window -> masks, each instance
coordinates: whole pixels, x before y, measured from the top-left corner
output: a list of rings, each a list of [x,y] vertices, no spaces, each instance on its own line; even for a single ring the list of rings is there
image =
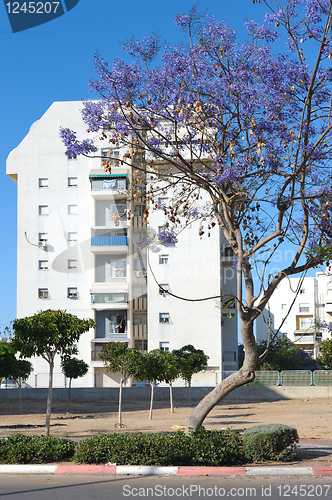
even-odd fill
[[[112,260],[109,267],[109,277],[111,280],[116,279],[121,279],[126,278],[127,274],[127,258],[122,258],[124,259]]]
[[[69,160],[77,159],[77,155],[75,154],[68,154],[67,157],[68,161]]]
[[[42,299],[46,299],[49,298],[49,293],[47,288],[42,288],[38,289],[38,297]]]
[[[169,289],[169,284],[160,284],[159,287],[159,294],[165,296],[169,292],[170,288]]]
[[[48,270],[48,260],[39,260],[39,270]]]
[[[77,187],[78,183],[77,185],[77,177],[68,177],[68,187]]]
[[[68,205],[68,214],[75,214],[79,213],[77,211],[77,205]]]
[[[283,310],[287,310],[288,309],[288,305],[286,304],[281,304],[281,309]]]
[[[48,205],[39,205],[38,212],[39,210],[39,215],[47,215],[49,214],[49,210]]]
[[[107,217],[106,223],[117,227],[119,226],[121,222],[126,222],[127,220],[126,213],[127,215],[127,204],[125,200],[120,200],[115,202],[112,202],[107,208],[107,213],[106,217]]]
[[[145,339],[137,339],[139,340],[135,340],[135,349],[141,351],[147,351],[147,340]]]
[[[169,351],[169,342],[160,342],[159,345],[159,349],[162,351]]]
[[[68,232],[68,241],[71,242],[77,241],[77,232]]]
[[[299,326],[301,330],[303,329],[307,329],[312,327],[313,325],[313,318],[311,317],[303,317],[299,318]]]
[[[169,256],[165,254],[161,255],[159,255],[159,264],[166,265],[164,264],[168,264],[169,260]]]
[[[170,317],[169,313],[159,313],[159,322],[162,323],[169,323],[170,321]]]
[[[42,188],[48,188],[48,178],[39,178],[39,187]]]
[[[67,297],[70,298],[75,299],[73,298],[78,298],[78,289],[75,287],[69,287],[67,290]]]
[[[48,233],[39,233],[39,242],[45,244],[48,242]]]
[[[303,303],[301,304],[300,302],[299,307],[299,312],[301,313],[305,313],[309,312],[309,303]]]
[[[101,154],[102,158],[101,165],[105,167],[116,167],[120,166],[119,155],[119,150],[117,149],[112,149],[106,148],[108,149],[103,149],[101,150]]]
[[[77,270],[78,268],[78,261],[76,260],[68,260],[68,270]]]

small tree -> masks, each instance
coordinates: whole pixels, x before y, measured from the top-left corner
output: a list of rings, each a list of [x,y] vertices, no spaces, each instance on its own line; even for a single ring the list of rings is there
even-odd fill
[[[155,349],[143,355],[140,362],[139,369],[135,376],[136,380],[141,381],[145,380],[149,382],[151,387],[151,389],[149,419],[152,419],[153,406],[154,396],[154,388],[156,381],[161,379],[163,370],[161,357],[160,356],[160,349]]]
[[[326,339],[319,344],[320,348],[320,354],[319,361],[321,365],[325,368],[329,370],[332,370],[332,339]]]
[[[1,340],[0,345],[0,378],[4,377],[7,378],[12,376],[13,367],[16,361],[15,354],[15,350],[11,343],[3,342]]]
[[[122,420],[122,391],[124,382],[131,376],[136,376],[140,369],[142,354],[138,351],[132,348],[128,348],[127,344],[119,342],[110,342],[100,354],[99,352],[99,356],[108,370],[113,373],[120,373],[120,379],[119,401],[118,412],[118,421],[117,425],[120,427],[124,427]]]
[[[160,351],[160,355],[162,367],[162,379],[165,383],[169,384],[170,390],[170,400],[171,412],[174,413],[173,398],[172,385],[173,381],[179,377],[180,373],[180,367],[177,361],[177,359],[174,353],[169,351],[164,350]]]
[[[22,383],[26,380],[27,380],[31,373],[33,368],[31,362],[27,360],[21,359],[16,359],[15,357],[15,363],[14,363],[11,376],[17,381],[19,389],[19,399],[20,413],[22,413]]]
[[[72,347],[74,343],[78,341],[81,335],[96,325],[92,319],[80,319],[73,315],[61,310],[44,310],[32,316],[15,320],[13,325],[14,331],[13,347],[20,352],[20,357],[42,356],[49,365],[49,382],[45,429],[45,436],[49,435],[50,420],[51,414],[53,379],[54,361],[56,355],[65,356],[72,353]]]
[[[62,371],[66,378],[69,378],[68,397],[68,406],[69,408],[69,403],[71,396],[71,387],[72,379],[76,379],[85,375],[88,371],[89,365],[82,360],[75,358],[64,358],[61,363]]]
[[[189,387],[189,406],[191,403],[191,382],[193,374],[197,373],[201,371],[206,368],[209,357],[205,354],[203,350],[197,349],[193,346],[189,344],[185,346],[178,350],[174,350],[172,351],[176,358],[177,362],[179,366],[179,372],[181,377],[188,383]]]
[[[15,349],[12,343],[0,342],[0,380],[3,375],[6,378],[12,378],[16,380],[18,384],[19,390],[19,396],[20,414],[22,411],[22,382],[26,380],[29,376],[32,370],[32,364],[27,360],[17,359],[15,356]]]

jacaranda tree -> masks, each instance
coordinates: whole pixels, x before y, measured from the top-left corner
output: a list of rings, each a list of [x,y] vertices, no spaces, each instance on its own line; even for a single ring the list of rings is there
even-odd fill
[[[64,128],[61,135],[67,147],[67,154],[96,154],[95,138],[109,140],[110,145],[127,147],[127,164],[134,164],[134,179],[131,192],[135,194],[136,184],[144,176],[148,184],[146,214],[156,203],[155,199],[163,189],[174,189],[174,196],[164,209],[167,220],[164,241],[174,241],[179,223],[196,219],[202,219],[201,234],[215,226],[219,227],[233,252],[236,264],[237,288],[236,300],[245,354],[244,362],[240,370],[220,382],[197,406],[189,419],[188,428],[197,429],[211,409],[232,390],[253,380],[256,365],[259,358],[253,330],[254,322],[261,314],[277,286],[283,279],[321,265],[331,253],[331,184],[329,180],[332,135],[331,76],[331,0],[262,0],[268,11],[262,26],[251,20],[246,21],[248,36],[244,44],[237,42],[235,30],[194,6],[188,14],[176,15],[175,22],[184,33],[184,41],[176,45],[162,44],[156,32],[140,41],[131,38],[122,42],[127,55],[125,60],[117,58],[110,67],[98,53],[95,58],[97,78],[89,83],[101,100],[85,102],[82,114],[91,138],[77,138],[75,132]],[[276,272],[269,273],[269,264],[274,255],[291,245],[294,257]],[[202,207],[199,200],[202,193],[210,201]],[[111,167],[105,157],[105,170]]]

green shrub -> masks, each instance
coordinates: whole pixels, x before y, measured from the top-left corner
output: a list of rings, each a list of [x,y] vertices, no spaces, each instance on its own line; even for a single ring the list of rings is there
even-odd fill
[[[7,438],[0,439],[0,463],[19,463],[23,464],[28,463],[43,463],[61,461],[70,459],[73,457],[76,445],[72,440],[52,437],[28,436],[20,434],[16,434]]]
[[[159,466],[176,465],[208,465],[213,466],[239,464],[243,459],[241,443],[239,434],[230,430],[224,431],[207,431],[203,428],[189,437],[182,432],[155,434],[106,434],[82,440],[77,446],[74,458],[75,462],[82,463],[115,463],[119,465],[155,465]]]
[[[243,449],[245,458],[250,461],[259,462],[274,460],[281,461],[289,461],[294,457],[295,443],[298,442],[299,437],[296,429],[282,424],[258,425],[243,432]]]

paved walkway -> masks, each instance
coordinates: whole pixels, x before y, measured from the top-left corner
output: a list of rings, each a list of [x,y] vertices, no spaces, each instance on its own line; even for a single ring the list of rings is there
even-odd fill
[[[153,466],[118,466],[114,464],[99,465],[73,464],[72,463],[31,465],[22,464],[14,465],[8,464],[0,465],[0,474],[46,474],[50,475],[55,474],[83,474],[87,475],[91,474],[134,475],[151,475],[168,476],[172,475],[183,476],[198,476],[202,475],[225,476],[233,475],[245,476],[332,476],[332,441],[328,440],[309,440],[300,440],[299,447],[299,453],[300,461],[294,462],[288,465],[284,464],[280,465],[268,465],[260,466],[256,465],[245,467],[216,467],[172,466],[167,467]]]

